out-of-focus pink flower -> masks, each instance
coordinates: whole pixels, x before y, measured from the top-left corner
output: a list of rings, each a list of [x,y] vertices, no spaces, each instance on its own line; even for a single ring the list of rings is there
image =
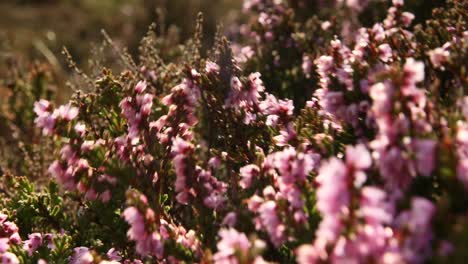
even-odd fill
[[[260,170],[258,166],[254,164],[250,164],[245,166],[240,169],[240,174],[241,178],[240,183],[239,183],[241,187],[245,189],[250,187],[252,182],[252,179],[259,175]]]
[[[207,61],[206,64],[205,69],[206,73],[211,74],[218,74],[220,70],[220,69],[219,65],[214,62],[211,61]]]
[[[371,166],[372,162],[372,160],[371,156],[369,152],[365,146],[361,144],[354,146],[348,146],[346,149],[346,161],[347,165],[351,166],[357,169],[361,169],[362,170],[367,169]]]
[[[20,263],[19,260],[16,255],[10,252],[5,252],[5,253],[1,255],[1,258],[2,264],[18,264]]]
[[[304,244],[306,245],[301,245],[296,251],[296,261],[300,264],[307,264],[316,263],[319,259],[319,257],[313,245],[309,244]]]
[[[3,253],[5,253],[10,247],[9,242],[9,238],[0,238],[0,254]]]
[[[28,236],[29,239],[24,241],[23,249],[27,251],[29,256],[33,256],[32,255],[42,244],[42,235],[39,233],[33,233],[29,235]]]
[[[403,12],[401,15],[403,25],[406,27],[409,27],[414,19],[415,17],[415,15],[409,12]]]
[[[404,0],[392,0],[392,4],[395,6],[400,7],[404,5]]]
[[[232,227],[236,224],[237,220],[237,214],[234,212],[229,212],[224,218],[222,222],[223,225],[228,225],[226,226]]]
[[[302,67],[303,73],[307,76],[309,76],[311,73],[313,65],[312,59],[307,55],[304,55],[303,58]]]
[[[263,225],[267,231],[273,244],[278,247],[286,240],[285,233],[285,226],[281,222],[277,214],[277,206],[275,202],[270,200],[264,203],[258,208],[259,216],[261,220]]]
[[[51,105],[49,101],[42,99],[40,99],[40,100],[34,103],[34,112],[35,112],[37,116],[41,116],[50,112],[50,109]]]
[[[322,215],[323,219],[317,231],[317,237],[325,241],[335,241],[341,232],[342,226],[340,214],[345,211],[349,205],[350,196],[347,181],[348,174],[346,166],[342,161],[335,158],[332,158],[323,164],[320,169],[317,177],[317,181],[320,185],[317,191],[317,208]]]
[[[206,206],[208,207],[216,210],[217,209],[223,204],[226,199],[224,198],[222,194],[215,191],[213,192],[212,192],[206,197],[205,197],[203,201],[205,205]]]
[[[236,254],[240,254],[242,256],[247,256],[248,252],[251,247],[251,244],[247,237],[244,233],[240,233],[236,230],[232,228],[228,229],[222,229],[218,232],[221,239],[217,244],[218,252],[212,256],[215,263],[219,264],[223,264],[238,263],[238,259],[236,258]]]
[[[437,142],[428,139],[424,140],[420,139],[415,139],[413,145],[414,145],[416,166],[417,170],[424,176],[430,176],[430,175],[434,169],[435,165],[435,153]]]
[[[140,94],[144,92],[146,90],[147,86],[147,85],[146,81],[139,81],[135,87],[135,89],[134,87],[136,93]]]
[[[37,127],[42,128],[43,130],[43,134],[48,135],[52,135],[55,127],[57,116],[56,112],[54,112],[55,114],[51,113],[51,106],[49,101],[42,99],[37,102],[34,103],[34,112],[35,112],[37,116],[35,120],[34,121]]]
[[[92,264],[94,259],[88,247],[78,247],[78,248],[74,248],[73,251],[74,252],[70,260],[70,264]]]
[[[66,104],[68,105],[63,105],[58,108],[57,111],[59,117],[67,121],[70,121],[74,119],[78,116],[79,112],[78,108],[76,107],[71,106],[71,104]]]
[[[382,61],[387,62],[389,62],[392,56],[392,50],[390,46],[391,45],[385,44],[378,45],[380,46],[378,47],[379,53],[379,57]]]
[[[74,127],[75,132],[80,136],[83,137],[86,131],[86,125],[82,123],[77,123]]]
[[[370,89],[370,96],[373,100],[373,104],[372,108],[375,114],[382,116],[389,113],[391,111],[392,107],[392,98],[393,88],[391,83],[389,82],[381,82],[374,84]]]
[[[114,248],[112,248],[108,250],[106,254],[109,259],[110,260],[115,261],[119,261],[123,258],[121,256],[120,258],[119,252]]]
[[[139,212],[137,208],[133,207],[129,207],[124,210],[123,214],[122,214],[126,221],[130,224],[130,228],[127,233],[128,237],[133,240],[138,240],[144,237],[145,237],[145,227],[143,215]]]
[[[446,62],[447,62],[449,55],[450,57],[450,52],[444,48],[442,47],[440,47],[433,50],[429,51],[429,55],[431,62],[435,68],[442,68],[442,65]]]
[[[424,67],[424,63],[420,61],[416,61],[412,58],[408,58],[405,63],[404,68],[405,77],[406,85],[411,86],[411,88],[417,83],[423,81],[425,76]]]
[[[367,224],[389,224],[394,219],[390,212],[391,208],[385,204],[386,194],[384,191],[376,187],[367,186],[362,189],[361,194],[362,194],[359,212],[366,220]]]

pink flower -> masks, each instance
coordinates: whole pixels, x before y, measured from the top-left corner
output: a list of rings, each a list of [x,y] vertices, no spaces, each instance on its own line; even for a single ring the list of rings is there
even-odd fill
[[[430,176],[435,166],[435,151],[437,143],[433,140],[416,139],[413,143],[415,150],[416,167],[419,172],[424,176]]]
[[[59,161],[55,160],[49,167],[48,172],[54,177],[58,179],[62,178],[63,173],[64,175],[64,170],[60,164]]]
[[[312,70],[313,64],[312,60],[309,56],[305,55],[303,57],[302,67],[303,73],[307,76],[309,76]]]
[[[112,248],[108,250],[106,254],[109,259],[109,260],[116,261],[120,261],[122,259],[119,255],[119,252],[114,248]]]
[[[5,253],[1,255],[1,258],[2,264],[18,264],[20,263],[19,260],[16,255],[10,252],[5,252]]]
[[[346,5],[350,8],[357,11],[360,11],[368,5],[369,0],[346,0]]]
[[[74,127],[75,132],[82,137],[83,137],[86,131],[86,125],[82,123],[77,123]]]
[[[141,239],[146,236],[145,235],[145,227],[143,215],[139,212],[137,208],[133,207],[129,207],[124,210],[123,214],[122,214],[124,218],[129,224],[131,226],[127,233],[128,237],[132,240],[137,240]]]
[[[110,201],[112,197],[112,194],[110,190],[107,190],[103,192],[100,196],[101,201],[104,203],[106,203]]]
[[[314,246],[309,244],[304,244],[299,247],[296,251],[296,261],[300,264],[307,264],[316,263],[319,259],[319,257],[316,251]]]
[[[401,15],[403,25],[406,27],[409,27],[414,19],[415,17],[415,15],[409,12],[403,12]]]
[[[442,65],[446,62],[447,62],[449,55],[450,57],[450,52],[443,48],[440,48],[440,47],[428,52],[431,62],[435,68],[442,68]]]
[[[9,242],[9,238],[0,238],[0,254],[5,253],[10,247]]]
[[[147,86],[147,85],[146,81],[139,81],[135,87],[135,89],[134,87],[136,93],[140,94],[144,92],[146,90]]]
[[[391,46],[385,43],[386,44],[382,44],[378,47],[379,53],[379,57],[382,61],[387,62],[389,62],[392,56],[392,51]]]
[[[68,105],[63,105],[59,107],[56,111],[58,111],[58,116],[67,121],[70,121],[74,119],[78,116],[79,111],[77,107],[72,107],[71,104],[66,104]]]
[[[371,86],[370,91],[370,96],[373,100],[373,104],[372,109],[373,111],[376,115],[381,116],[387,114],[391,111],[392,107],[392,99],[393,87],[391,83],[389,82],[380,82]]]
[[[49,101],[42,99],[40,99],[40,100],[34,103],[34,112],[35,112],[37,116],[41,116],[46,115],[50,113],[50,109],[51,105]]]
[[[179,192],[176,196],[176,200],[181,204],[187,205],[189,201],[190,195],[187,191],[181,191],[183,192]],[[210,202],[209,200],[208,202]]]
[[[266,201],[258,208],[259,216],[260,221],[261,220],[262,224],[265,228],[273,244],[278,247],[286,240],[285,233],[285,227],[280,221],[277,214],[277,204],[273,201]]]
[[[416,61],[412,58],[408,58],[404,66],[405,77],[408,83],[413,85],[424,80],[425,75],[424,68],[424,63],[420,61]]]
[[[348,210],[350,199],[350,195],[348,187],[348,177],[349,177],[346,165],[340,160],[336,158],[332,158],[325,162],[324,162],[320,168],[319,173],[316,179],[319,184],[316,194],[317,198],[317,208],[322,216],[322,220],[316,233],[317,239],[316,243],[320,244],[318,250],[323,251],[326,245],[337,240],[342,230],[343,226],[341,219],[342,218],[342,214]]]
[[[87,247],[77,247],[79,248],[74,248],[73,251],[74,252],[70,260],[70,264],[92,264],[94,259],[91,253]]]
[[[218,74],[220,70],[220,69],[219,65],[211,61],[207,61],[206,64],[205,69],[206,73],[211,74],[211,73],[214,74]]]
[[[175,155],[188,153],[186,152],[192,149],[193,149],[193,145],[189,142],[180,137],[176,137],[173,142],[172,147],[172,153]]]
[[[410,210],[402,212],[398,217],[396,221],[397,226],[402,229],[407,233],[404,243],[402,245],[402,254],[406,261],[410,263],[421,263],[431,255],[431,244],[433,237],[432,229],[431,226],[433,217],[436,211],[436,208],[433,203],[426,199],[420,197],[416,197],[411,200],[411,206]]]
[[[354,168],[362,170],[367,169],[371,166],[372,162],[372,159],[369,152],[365,146],[361,144],[354,146],[348,146],[346,149],[346,163]]]
[[[363,188],[361,192],[361,200],[359,212],[360,215],[365,218],[367,223],[376,225],[381,224],[387,224],[392,222],[393,218],[389,211],[391,209],[385,202],[386,197],[386,193],[382,190],[376,187],[372,187],[368,186]]]
[[[395,6],[400,7],[404,5],[404,0],[392,0],[392,4]]]
[[[218,232],[221,239],[217,244],[218,253],[214,254],[213,259],[216,264],[223,264],[238,263],[236,256],[238,254],[241,256],[246,256],[251,246],[250,242],[244,233],[240,233],[232,228],[227,229],[222,229]]]
[[[258,166],[254,164],[250,164],[245,166],[240,169],[240,174],[241,178],[240,183],[239,183],[241,187],[245,189],[250,187],[252,182],[252,179],[257,176],[259,175],[260,170]]]
[[[33,256],[32,255],[42,244],[42,235],[39,233],[33,233],[29,235],[28,236],[29,240],[24,241],[23,249],[27,251],[29,256]]]
[[[334,62],[333,57],[329,56],[320,56],[315,62],[315,63],[317,67],[317,71],[321,77],[329,74],[333,68],[334,66]]]
[[[215,209],[219,209],[226,199],[225,199],[221,193],[214,191],[215,192],[211,192],[207,197],[205,197],[203,201],[204,205],[208,207],[217,210]]]
[[[237,220],[237,214],[234,212],[229,212],[223,219],[222,224],[227,226],[232,227],[236,224]]]
[[[52,135],[55,127],[57,116],[57,115],[54,111],[54,114],[51,113],[51,107],[49,102],[45,100],[41,99],[40,101],[34,103],[34,112],[35,112],[37,116],[35,120],[34,121],[37,126],[38,127],[43,129],[43,134],[48,135]]]

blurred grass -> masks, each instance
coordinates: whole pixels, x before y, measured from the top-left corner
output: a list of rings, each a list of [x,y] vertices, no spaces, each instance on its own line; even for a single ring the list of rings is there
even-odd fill
[[[62,47],[65,45],[79,65],[84,65],[92,55],[90,51],[92,44],[98,44],[103,40],[100,29],[105,29],[118,45],[128,47],[130,54],[136,54],[140,40],[152,22],[160,21],[155,12],[157,7],[164,12],[164,26],[176,25],[179,29],[182,40],[189,38],[194,30],[197,13],[201,11],[205,14],[205,28],[206,36],[213,36],[218,23],[228,24],[233,19],[235,11],[240,9],[242,0],[97,0],[0,0],[0,60],[15,58],[25,61],[31,61],[37,59],[50,63],[56,71],[68,71],[65,59],[61,54]]]

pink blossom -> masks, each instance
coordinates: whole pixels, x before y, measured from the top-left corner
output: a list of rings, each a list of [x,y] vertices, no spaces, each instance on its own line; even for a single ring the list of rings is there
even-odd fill
[[[135,87],[135,89],[134,87],[136,93],[140,94],[144,92],[146,90],[147,86],[147,85],[146,81],[139,81]]]
[[[400,228],[405,228],[409,233],[402,245],[403,251],[403,256],[407,262],[416,263],[422,263],[424,259],[430,256],[431,252],[431,241],[433,237],[431,226],[432,219],[435,213],[436,209],[433,203],[424,198],[416,197],[411,200],[411,209],[400,214],[397,219],[397,223]]]
[[[406,27],[409,27],[414,19],[415,17],[415,15],[409,12],[403,12],[401,16],[403,25]]]
[[[217,244],[218,251],[213,257],[214,262],[218,264],[223,264],[238,263],[236,259],[236,255],[237,251],[241,256],[246,256],[251,246],[250,242],[244,233],[240,233],[232,228],[229,229],[222,229],[218,232],[221,239]]]
[[[51,105],[49,101],[42,99],[40,99],[40,100],[34,103],[34,112],[35,112],[37,116],[42,116],[50,113],[50,109]]]
[[[122,214],[125,219],[130,225],[131,226],[127,234],[129,238],[133,240],[137,240],[141,239],[146,236],[145,235],[145,230],[144,219],[140,212],[139,212],[137,208],[133,207],[129,207],[124,210],[123,214]]]
[[[317,263],[319,258],[314,246],[308,244],[304,244],[299,247],[296,251],[296,261],[300,264],[306,264]]]
[[[442,68],[442,65],[446,62],[447,62],[449,55],[450,57],[450,53],[448,50],[439,47],[431,51],[429,51],[429,55],[431,62],[435,68]]]
[[[349,145],[346,149],[346,161],[347,165],[351,166],[356,169],[367,169],[371,166],[372,162],[372,160],[369,152],[365,146],[361,144],[353,147]]]
[[[55,127],[57,116],[56,114],[52,114],[51,111],[51,106],[49,102],[45,100],[42,99],[37,102],[34,103],[34,112],[35,112],[37,116],[34,121],[37,126],[38,127],[43,129],[43,134],[48,135],[52,135]]]
[[[417,170],[424,176],[430,176],[435,167],[435,151],[437,143],[433,140],[429,140],[415,139],[413,145],[414,143],[415,152],[416,158],[415,156],[416,166]]]
[[[29,256],[33,256],[32,255],[42,244],[42,235],[39,233],[33,233],[29,235],[28,236],[29,240],[24,241],[23,249],[27,251]]]
[[[245,166],[240,169],[240,174],[241,178],[240,183],[239,183],[242,188],[248,188],[251,186],[252,180],[255,177],[259,175],[260,170],[258,166],[254,164],[250,164]]]
[[[226,200],[221,193],[214,191],[215,192],[211,192],[207,197],[205,197],[203,201],[205,205],[206,206],[215,210],[221,207],[221,206],[225,201]]]
[[[361,216],[365,218],[368,224],[389,224],[394,219],[390,212],[391,208],[385,202],[386,197],[386,193],[382,190],[376,187],[372,187],[364,187],[361,192],[362,194],[360,207],[359,212]]]
[[[79,111],[77,107],[72,107],[71,104],[66,104],[68,105],[64,105],[60,106],[57,110],[58,112],[58,116],[67,121],[70,121],[74,119],[78,116]]]
[[[9,238],[0,238],[0,254],[5,253],[10,247],[9,242]]]
[[[267,201],[261,205],[258,209],[259,215],[259,219],[261,219],[262,224],[267,231],[273,244],[278,247],[286,240],[285,233],[285,227],[280,221],[277,214],[277,204],[273,201]]]
[[[457,143],[457,156],[458,160],[457,169],[457,177],[460,182],[464,185],[467,190],[468,188],[468,125],[462,122],[458,124],[458,129],[456,137]]]
[[[404,0],[392,0],[392,4],[395,6],[400,7],[404,5]]]
[[[392,99],[393,87],[391,83],[389,82],[381,82],[374,84],[370,89],[370,96],[373,100],[373,104],[372,109],[375,114],[379,116],[381,116],[387,114],[391,111],[392,107]]]
[[[206,64],[205,68],[205,72],[209,74],[218,74],[220,70],[220,69],[219,65],[211,61],[207,61]]]
[[[223,219],[222,224],[230,227],[236,226],[235,225],[237,221],[237,214],[234,212],[229,212]]]
[[[390,46],[391,45],[385,44],[378,45],[380,46],[378,47],[379,53],[379,57],[382,61],[387,62],[389,62],[392,56],[392,50]]]
[[[425,73],[424,70],[424,63],[420,61],[416,61],[412,58],[408,58],[404,66],[404,71],[407,85],[413,85],[424,80]]]
[[[309,76],[312,70],[313,64],[313,63],[310,57],[306,55],[304,55],[303,58],[302,67],[303,73],[307,76]]]
[[[20,263],[19,260],[16,255],[10,252],[5,252],[5,253],[1,255],[1,258],[2,264],[18,264]]]
[[[114,248],[112,248],[108,250],[106,254],[109,259],[113,261],[120,261],[122,258],[119,256],[119,252]]]
[[[73,251],[74,252],[70,260],[70,264],[92,264],[94,259],[90,251],[87,247],[77,247],[79,248],[74,248]]]
[[[82,123],[77,123],[74,127],[75,132],[80,136],[83,137],[86,131],[86,125]]]

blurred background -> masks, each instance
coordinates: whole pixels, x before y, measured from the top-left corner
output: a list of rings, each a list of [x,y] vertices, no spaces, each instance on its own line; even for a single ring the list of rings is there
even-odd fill
[[[218,23],[229,25],[235,19],[242,5],[242,0],[93,0],[0,0],[0,57],[3,68],[6,59],[10,63],[18,63],[22,61],[42,60],[53,66],[55,71],[64,73],[68,71],[65,58],[61,53],[63,46],[67,47],[74,59],[80,66],[86,63],[87,59],[92,55],[91,49],[103,41],[101,29],[105,30],[117,44],[128,49],[131,54],[136,54],[140,40],[148,30],[148,26],[153,22],[159,22],[159,26],[178,32],[178,36],[183,40],[191,36],[194,30],[197,13],[202,11],[205,16],[204,30],[207,36],[213,36]],[[206,38],[208,42],[212,40]]]

